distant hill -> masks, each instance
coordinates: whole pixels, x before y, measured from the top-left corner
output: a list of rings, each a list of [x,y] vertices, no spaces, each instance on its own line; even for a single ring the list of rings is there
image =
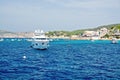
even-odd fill
[[[0,30],[0,37],[15,37],[16,35],[16,33],[8,31],[2,30]]]
[[[120,24],[109,24],[111,25],[106,25],[100,26],[96,28],[93,28],[93,30],[97,30],[104,27],[105,28],[109,29],[109,30],[114,28],[119,29],[120,29]]]
[[[8,31],[2,30],[0,30],[0,38],[29,38],[34,34],[31,32],[15,32],[17,33]]]
[[[113,30],[118,29],[120,30],[120,24],[109,24],[111,25],[107,25],[99,26],[95,28],[83,29],[71,31],[55,31],[49,32],[46,34],[50,36],[57,35],[58,36],[62,34],[65,34],[70,36],[71,35],[78,35],[83,34],[84,31],[90,31],[88,30],[94,31],[98,30],[104,27],[105,28],[107,28],[109,30],[115,29]],[[56,33],[57,33],[57,34],[56,35]]]
[[[88,30],[94,30],[92,31],[98,30],[104,27],[105,28],[107,28],[109,30],[114,28],[119,29],[120,29],[120,24],[109,24],[111,25],[107,25],[99,26],[95,28],[84,29],[72,31],[73,32],[82,32]]]
[[[15,33],[3,30],[0,30],[0,35],[2,35],[8,33],[15,34]]]
[[[95,31],[100,29],[104,27],[104,28],[108,28],[107,29],[112,31],[119,30],[120,30],[120,24],[109,24],[111,25],[107,25],[99,26],[95,28],[83,29],[71,31],[50,31],[45,34],[48,36],[60,36],[65,35],[63,36],[68,36],[68,37],[72,35],[79,35],[84,33],[84,31],[89,31],[87,30]],[[24,38],[28,37],[28,38],[32,36],[33,36],[33,32],[19,32],[17,33],[3,30],[0,30],[0,37],[21,37],[19,38],[26,37]]]

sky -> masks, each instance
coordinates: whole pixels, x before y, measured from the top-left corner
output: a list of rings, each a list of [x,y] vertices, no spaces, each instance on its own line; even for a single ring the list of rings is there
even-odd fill
[[[4,30],[16,32],[34,31],[36,29],[41,29],[45,31],[64,30],[72,31],[73,30],[81,29],[92,28],[104,25],[120,23],[120,0],[0,0],[0,30]]]

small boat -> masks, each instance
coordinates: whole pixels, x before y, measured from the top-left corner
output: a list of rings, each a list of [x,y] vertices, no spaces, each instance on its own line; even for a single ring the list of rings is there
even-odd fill
[[[41,30],[35,30],[35,31],[34,35],[32,39],[33,39],[32,42],[32,43],[31,47],[35,49],[47,49],[49,45],[49,41],[47,37],[46,37],[44,32],[42,31],[44,30],[39,31]]]
[[[0,38],[0,41],[4,41],[4,39],[2,38]]]
[[[53,39],[49,39],[49,41],[53,41]]]
[[[113,38],[112,40],[112,44],[117,44],[118,42],[116,38]]]
[[[11,41],[15,41],[15,39],[11,39]]]
[[[22,39],[18,39],[17,41],[22,41]]]

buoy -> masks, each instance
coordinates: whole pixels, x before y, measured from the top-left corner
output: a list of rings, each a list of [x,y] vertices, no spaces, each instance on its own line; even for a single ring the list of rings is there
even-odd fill
[[[26,59],[26,56],[23,56],[24,59]]]

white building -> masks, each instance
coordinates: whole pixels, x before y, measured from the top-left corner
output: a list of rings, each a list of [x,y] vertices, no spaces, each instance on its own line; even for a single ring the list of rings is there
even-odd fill
[[[103,37],[104,36],[109,32],[107,28],[101,28],[99,32],[100,33],[100,37]]]
[[[83,37],[86,37],[86,39],[92,39],[97,40],[95,39],[100,39],[99,32],[100,31],[86,31],[83,33]]]
[[[83,36],[87,37],[98,36],[99,36],[99,32],[97,31],[85,31],[83,34]]]

